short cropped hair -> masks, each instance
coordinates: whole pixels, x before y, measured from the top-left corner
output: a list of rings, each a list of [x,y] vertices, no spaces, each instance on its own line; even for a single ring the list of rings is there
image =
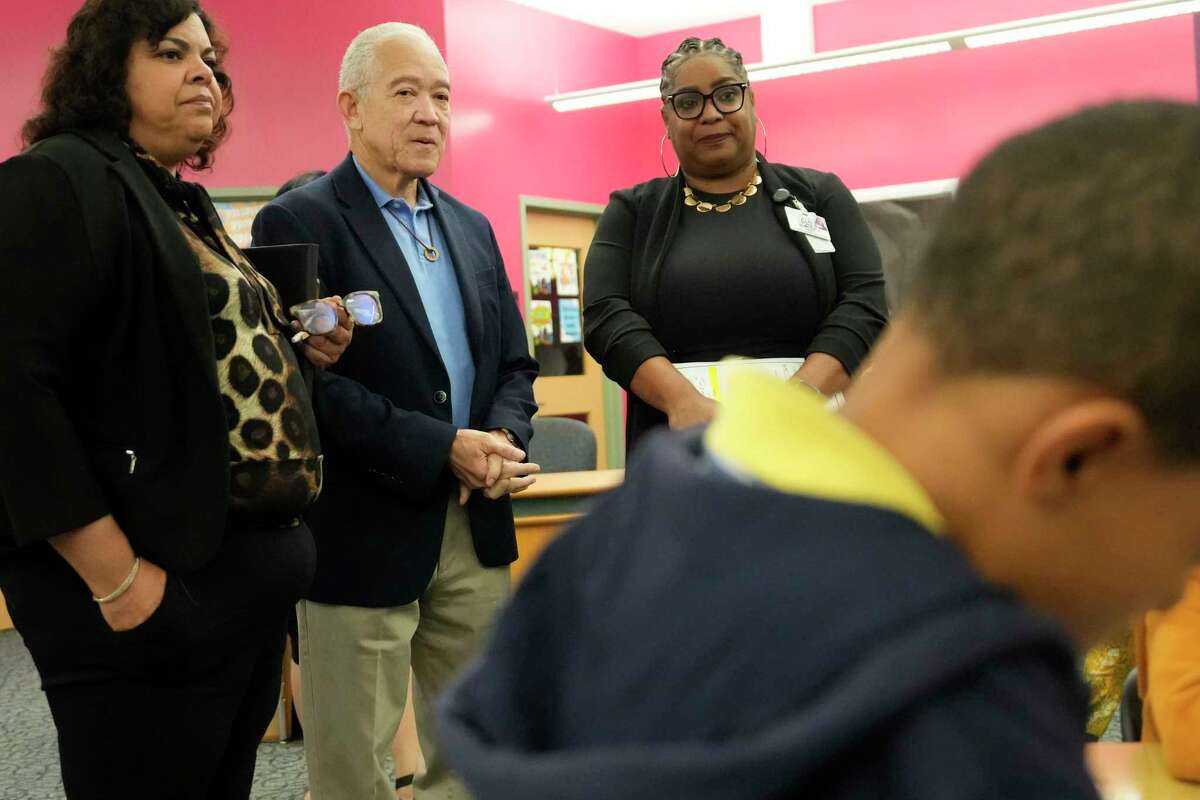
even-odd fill
[[[423,28],[413,24],[397,22],[387,22],[365,29],[355,36],[348,46],[344,54],[339,74],[339,92],[356,93],[369,84],[374,76],[376,51],[381,43],[398,38],[414,38],[425,41],[437,51],[437,44]]]
[[[705,55],[713,55],[725,60],[742,82],[748,82],[748,75],[740,52],[724,44],[720,38],[701,39],[694,37],[688,37],[663,61],[661,69],[660,88],[660,95],[665,98],[673,87],[675,74],[681,65],[694,56]]]
[[[88,0],[70,19],[65,42],[53,51],[44,76],[40,111],[23,124],[21,135],[24,144],[29,145],[66,131],[76,129],[99,129],[127,135],[132,118],[132,111],[126,89],[128,56],[135,43],[144,40],[157,45],[169,30],[193,14],[198,16],[212,43],[216,57],[215,77],[223,97],[221,113],[212,132],[196,153],[184,162],[194,170],[211,167],[213,153],[229,134],[228,118],[233,109],[232,83],[223,66],[227,50],[223,37],[196,0]]]
[[[294,176],[282,184],[275,193],[274,199],[294,189],[299,188],[327,174],[325,170],[314,170],[300,173]]]
[[[1058,376],[1096,386],[1135,405],[1145,417],[1161,458],[1188,463],[1200,455],[1200,107],[1166,102],[1122,102],[1086,109],[1009,140],[981,161],[961,185],[917,272],[909,298],[910,319],[931,338],[947,374],[980,373]]]

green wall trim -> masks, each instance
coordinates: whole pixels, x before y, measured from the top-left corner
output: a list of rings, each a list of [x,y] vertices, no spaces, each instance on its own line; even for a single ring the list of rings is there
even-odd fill
[[[213,200],[230,202],[241,201],[271,200],[279,188],[275,186],[252,186],[250,187],[228,187],[207,189]]]

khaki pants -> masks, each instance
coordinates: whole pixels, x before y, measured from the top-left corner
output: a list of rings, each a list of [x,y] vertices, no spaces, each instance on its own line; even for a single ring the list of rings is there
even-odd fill
[[[395,608],[366,608],[301,601],[298,607],[302,681],[305,708],[304,741],[312,800],[395,800],[394,778],[390,766],[390,746],[403,716],[410,665],[415,679],[414,700],[418,735],[425,766],[414,781],[415,797],[433,800],[467,800],[469,795],[443,762],[433,739],[432,702],[477,649],[509,591],[509,568],[483,568],[476,556],[465,511],[451,499],[439,561],[428,587],[415,603]]]

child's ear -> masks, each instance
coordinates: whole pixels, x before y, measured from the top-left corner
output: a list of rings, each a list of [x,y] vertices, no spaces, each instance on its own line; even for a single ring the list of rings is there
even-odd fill
[[[1018,454],[1015,465],[1018,485],[1034,502],[1057,504],[1093,487],[1092,483],[1127,470],[1135,461],[1146,458],[1149,435],[1142,415],[1128,403],[1112,399],[1098,399],[1073,404],[1040,421],[1026,439]]]

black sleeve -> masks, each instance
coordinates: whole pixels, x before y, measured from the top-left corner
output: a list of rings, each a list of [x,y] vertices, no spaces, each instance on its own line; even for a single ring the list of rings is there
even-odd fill
[[[632,203],[624,191],[613,194],[599,221],[587,257],[583,291],[583,322],[585,347],[612,380],[628,390],[633,377],[640,365],[650,358],[667,355],[667,351],[656,338],[647,320],[632,307],[631,292],[633,263],[632,244],[636,213]]]
[[[517,440],[517,446],[526,450],[532,436],[531,419],[537,409],[533,394],[533,384],[539,369],[537,362],[531,358],[524,325],[512,291],[493,230],[488,224],[488,232],[497,275],[495,290],[498,294],[501,330],[500,355],[492,404],[485,418],[484,430],[508,429]]]
[[[323,446],[329,452],[352,454],[353,462],[366,469],[382,473],[392,479],[401,493],[415,500],[428,498],[447,466],[450,449],[457,431],[455,426],[422,413],[399,408],[384,396],[374,392],[356,381],[327,369],[317,371],[313,405]],[[262,209],[252,224],[254,246],[294,243],[320,243],[287,208],[273,202]],[[324,287],[339,287],[337,265],[328,263],[322,251],[319,269]]]
[[[31,153],[0,164],[0,268],[9,302],[0,319],[0,339],[5,345],[0,364],[0,491],[17,544],[42,540],[80,527],[109,514],[107,501],[90,465],[90,458],[69,411],[70,399],[89,389],[79,383],[80,342],[105,331],[89,329],[109,287],[106,265],[95,263],[79,201],[65,172],[54,161]]]
[[[887,318],[884,280],[878,247],[852,194],[837,176],[829,174],[822,187],[817,210],[826,220],[834,238],[835,253],[831,254],[835,272],[838,292],[835,306],[824,320],[808,351],[826,353],[838,359],[850,374],[855,371],[885,326]]]
[[[901,798],[961,798],[965,800],[997,800],[1020,797],[1036,800],[1097,800],[1097,793],[1084,762],[1084,701],[1037,651],[1029,651],[996,658],[967,678],[932,697],[889,739],[887,760],[890,789],[886,796]]]

